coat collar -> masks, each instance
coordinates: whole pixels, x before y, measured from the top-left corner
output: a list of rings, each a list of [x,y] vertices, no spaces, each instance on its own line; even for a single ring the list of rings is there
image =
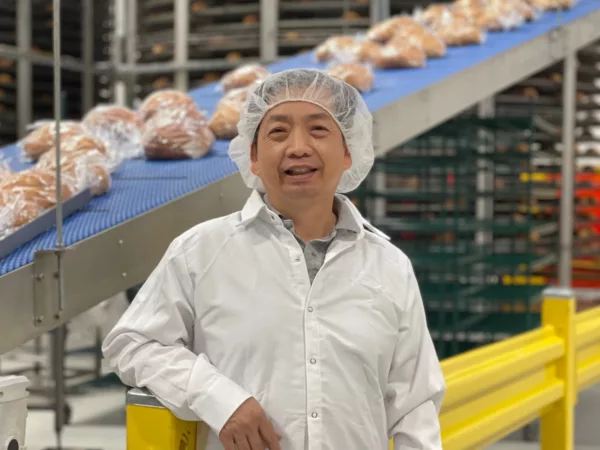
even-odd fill
[[[372,233],[387,240],[391,239],[369,223],[360,213],[351,200],[345,196],[337,193],[335,197],[339,207],[339,219],[337,227],[346,229],[356,232],[359,238],[363,238],[365,228]],[[241,220],[238,226],[247,226],[261,216],[268,220],[278,219],[277,214],[269,209],[262,196],[257,190],[253,190],[249,198],[241,211]]]

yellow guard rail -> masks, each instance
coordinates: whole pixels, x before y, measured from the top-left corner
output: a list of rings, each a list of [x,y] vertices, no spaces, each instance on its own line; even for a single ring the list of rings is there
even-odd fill
[[[550,288],[545,291],[542,307],[542,324],[540,328],[460,355],[443,361],[442,366],[447,381],[447,389],[440,417],[444,450],[469,450],[481,449],[529,423],[537,418],[541,418],[541,450],[574,450],[574,409],[578,392],[600,381],[600,307],[579,314],[575,314],[575,303],[572,292],[567,289]],[[203,450],[208,430],[204,424],[181,421],[160,405],[150,394],[133,389],[128,395],[127,408],[127,449],[132,450]]]

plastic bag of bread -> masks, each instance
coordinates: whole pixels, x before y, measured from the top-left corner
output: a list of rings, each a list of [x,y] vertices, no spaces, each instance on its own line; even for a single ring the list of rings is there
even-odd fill
[[[61,176],[70,181],[70,183],[74,188],[75,192],[80,192],[85,189],[89,189],[93,195],[100,195],[108,191],[111,186],[111,173],[114,169],[108,156],[95,149],[79,152],[67,152],[61,155],[60,164],[61,172]],[[53,173],[56,171],[56,159],[49,159],[41,164],[39,162],[37,168],[42,171]]]
[[[328,68],[329,75],[339,79],[354,87],[360,92],[369,92],[373,90],[374,82],[374,76],[370,67],[366,65],[353,63],[347,63],[343,64],[335,64]]]
[[[23,201],[34,204],[42,210],[45,210],[55,206],[57,201],[56,188],[56,175],[54,171],[39,169],[36,167],[25,171],[16,173],[11,176],[0,184],[0,192],[10,198],[15,198],[20,197]],[[76,190],[75,181],[71,176],[65,175],[61,180],[61,193],[63,201],[67,200],[72,197]]]
[[[418,68],[426,67],[426,55],[422,46],[417,42],[406,40],[399,40],[396,42],[383,46],[371,56],[371,62],[375,68],[380,69]]]
[[[36,219],[42,213],[42,209],[33,202],[27,202],[22,195],[16,195],[6,192],[0,191],[0,239],[11,233],[22,226]]]
[[[250,88],[242,88],[230,91],[220,100],[212,117],[209,122],[209,127],[217,139],[232,139],[238,134],[237,129],[237,124],[240,120],[240,116]]]
[[[258,64],[246,64],[235,69],[227,73],[223,76],[219,85],[220,89],[225,93],[231,90],[247,87],[253,84],[261,81],[269,75],[269,70]]]
[[[435,31],[420,25],[411,25],[399,29],[388,44],[391,45],[400,45],[402,41],[407,40],[414,43],[423,48],[427,58],[440,58],[445,56],[447,52],[447,48],[444,41]]]
[[[184,110],[198,110],[194,101],[188,94],[180,91],[169,89],[165,89],[153,93],[148,96],[141,105],[138,111],[138,114],[143,123],[152,118],[157,111],[169,108],[176,108]]]
[[[105,145],[100,139],[95,137],[90,134],[85,134],[83,135],[70,137],[61,142],[60,148],[61,152],[61,158],[71,155],[79,156],[91,152],[98,152],[111,159],[116,167],[119,162],[118,155],[114,153],[109,153]],[[43,155],[39,160],[37,164],[38,168],[56,167],[56,151],[54,147],[52,150]]]
[[[368,40],[374,41],[382,43],[387,43],[394,35],[398,29],[404,26],[417,24],[416,20],[413,17],[405,15],[395,16],[374,25],[368,30],[366,36]]]
[[[340,54],[346,53],[351,54],[356,46],[355,38],[348,36],[333,36],[329,38],[315,49],[315,58],[317,62],[327,62],[334,58],[339,57]]]
[[[357,41],[352,49],[352,53],[354,57],[351,61],[338,61],[341,62],[351,62],[355,61],[360,62],[366,62],[370,61],[373,54],[377,52],[381,48],[381,44],[374,41],[365,40],[361,41]]]
[[[141,135],[143,122],[135,112],[127,108],[113,105],[99,105],[90,111],[85,117],[82,124],[96,137],[103,141],[104,145],[111,151],[118,152],[122,157],[127,159],[143,156],[143,149],[141,145]]]
[[[205,156],[210,150],[215,141],[215,137],[202,115],[179,109],[166,109],[157,114],[145,124],[142,141],[147,159],[163,160],[194,159]]]
[[[556,10],[562,8],[569,8],[575,5],[576,0],[527,0],[530,5],[542,11]]]
[[[514,4],[496,1],[481,7],[475,6],[470,6],[457,8],[457,10],[464,14],[474,24],[480,28],[491,31],[504,31],[518,28],[525,22],[525,18]]]
[[[24,161],[36,161],[42,155],[54,147],[56,136],[56,121],[41,121],[33,125],[33,130],[18,143]],[[85,129],[79,122],[69,121],[60,122],[60,139],[63,140],[69,137],[85,134]]]

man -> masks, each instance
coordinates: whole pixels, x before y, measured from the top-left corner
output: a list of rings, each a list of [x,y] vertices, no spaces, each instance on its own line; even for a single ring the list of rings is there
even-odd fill
[[[236,450],[387,450],[389,436],[394,438],[396,449],[441,449],[438,414],[445,387],[443,377],[426,325],[424,310],[413,270],[407,257],[367,223],[347,198],[335,193],[353,191],[365,177],[373,164],[372,118],[356,89],[317,70],[300,69],[273,74],[250,94],[238,126],[239,136],[231,143],[230,154],[253,192],[242,211],[198,225],[175,240],[118,325],[105,340],[104,353],[126,385],[146,387],[180,418],[206,422],[212,430],[206,449]]]

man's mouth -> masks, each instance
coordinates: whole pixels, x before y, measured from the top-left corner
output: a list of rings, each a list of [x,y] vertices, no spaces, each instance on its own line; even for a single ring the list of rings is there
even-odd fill
[[[283,171],[287,175],[293,176],[300,175],[304,175],[309,173],[316,172],[317,169],[307,167],[303,167],[301,168],[293,168]]]

